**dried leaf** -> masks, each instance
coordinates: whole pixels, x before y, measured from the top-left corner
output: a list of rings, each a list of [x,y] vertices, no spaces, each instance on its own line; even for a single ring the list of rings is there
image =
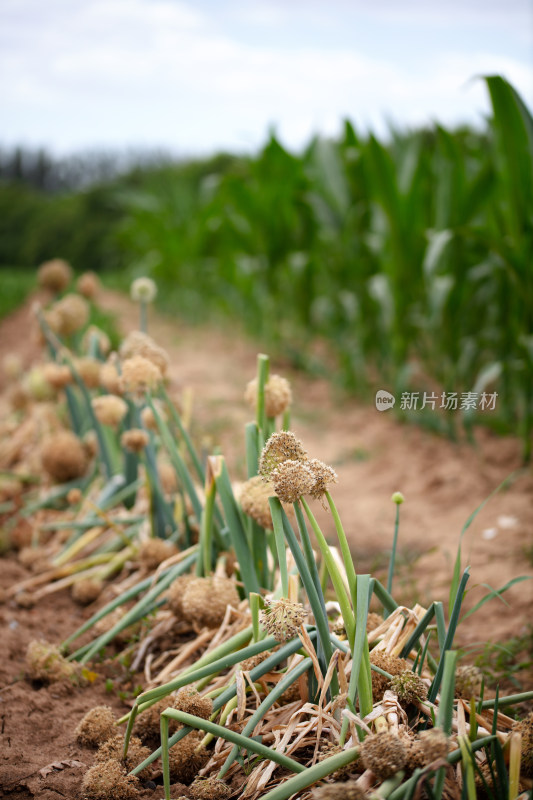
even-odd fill
[[[67,768],[85,768],[86,764],[82,762],[74,760],[63,760],[59,761],[53,762],[40,770],[39,773],[43,778],[55,771],[59,771],[63,770]]]

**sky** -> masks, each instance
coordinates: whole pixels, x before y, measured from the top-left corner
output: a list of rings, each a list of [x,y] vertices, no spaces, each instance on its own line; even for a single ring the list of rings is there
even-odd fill
[[[180,156],[203,155],[222,150],[251,153],[263,144],[273,128],[285,146],[298,151],[315,134],[330,136],[340,133],[343,118],[349,118],[357,128],[385,134],[390,123],[403,129],[437,121],[450,126],[463,123],[480,124],[489,112],[488,95],[479,75],[500,73],[513,83],[530,107],[533,103],[533,0],[300,0],[0,0],[0,146],[44,146],[57,156],[88,149],[161,149]]]

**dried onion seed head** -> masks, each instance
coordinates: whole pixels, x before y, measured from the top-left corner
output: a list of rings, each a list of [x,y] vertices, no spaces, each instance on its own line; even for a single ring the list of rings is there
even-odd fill
[[[142,410],[140,415],[142,424],[144,428],[158,434],[159,429],[156,420],[155,414],[150,406],[145,406]],[[164,408],[162,404],[159,400],[155,399],[152,401],[158,415],[164,422],[168,419]]]
[[[268,380],[265,385],[265,411],[267,417],[276,417],[283,413],[290,405],[292,401],[292,394],[289,382],[284,378],[278,375],[274,374]],[[245,392],[245,400],[254,410],[257,405],[257,378],[253,378],[247,385]]]
[[[161,381],[161,372],[152,362],[141,356],[134,356],[122,362],[122,369],[121,382],[123,390],[137,395],[141,395],[148,390],[153,389]]]
[[[96,747],[105,742],[116,734],[115,719],[113,712],[110,706],[104,705],[99,705],[88,711],[79,723],[75,730],[76,739],[81,745],[85,746]]]
[[[134,453],[140,453],[147,445],[149,441],[149,435],[142,429],[133,428],[124,432],[121,437],[120,442],[122,447]]]
[[[339,782],[338,789],[342,786],[347,786],[347,781],[352,777],[354,772],[360,771],[360,759],[354,759],[354,760],[334,771],[330,775],[335,781]],[[318,760],[321,762],[333,756],[343,752],[343,747],[332,742],[327,742],[321,745]]]
[[[269,497],[273,496],[274,492],[274,488],[270,482],[264,482],[260,475],[251,478],[242,485],[239,498],[242,510],[262,527],[267,530],[272,530],[273,526],[269,503]]]
[[[76,288],[81,295],[88,299],[94,299],[101,289],[101,284],[97,275],[91,271],[87,271],[80,275],[76,283]]]
[[[521,768],[522,774],[528,778],[533,778],[533,712],[530,712],[525,718],[517,722],[513,726],[513,731],[517,731],[521,733],[522,738],[521,749]]]
[[[29,643],[26,654],[26,673],[30,680],[37,681],[47,684],[65,680],[74,683],[81,683],[81,674],[79,665],[71,663],[64,658],[57,647],[46,642],[33,640]]]
[[[24,389],[29,397],[33,400],[39,402],[43,402],[54,399],[55,395],[54,389],[46,378],[44,368],[37,366],[31,369],[24,377],[23,382]]]
[[[90,389],[98,388],[100,384],[100,380],[101,362],[94,358],[87,356],[74,360],[74,366],[85,386]]]
[[[94,602],[100,595],[103,589],[103,584],[101,580],[87,578],[77,581],[72,586],[71,594],[74,601],[84,606]]]
[[[72,374],[68,366],[54,363],[46,363],[43,368],[44,379],[56,390],[60,390],[73,382]]]
[[[455,697],[467,700],[479,696],[482,684],[483,674],[480,668],[474,665],[461,665],[456,668],[455,683]]]
[[[400,674],[394,675],[390,683],[390,689],[397,694],[399,700],[402,705],[408,705],[412,703],[416,700],[424,700],[427,698],[428,688],[426,684],[420,676],[408,669]]]
[[[383,621],[383,617],[375,612],[370,612],[367,616],[367,622],[366,627],[368,633],[381,625]]]
[[[162,490],[165,495],[171,495],[176,493],[178,489],[178,481],[174,467],[168,461],[158,460],[157,463],[157,470]]]
[[[130,294],[133,301],[138,302],[151,303],[157,297],[157,285],[150,277],[139,277],[132,282],[130,289]]]
[[[124,739],[122,735],[117,734],[109,738],[104,742],[99,745],[95,758],[96,762],[100,763],[108,761],[112,759],[116,761],[120,764],[129,772],[151,755],[151,750],[143,744],[139,737],[132,735],[129,741],[127,756],[123,759]],[[149,778],[152,772],[151,764],[139,773],[140,777],[145,778]]]
[[[115,429],[118,428],[128,412],[128,405],[122,398],[111,394],[103,395],[93,398],[91,402],[92,408],[97,419],[101,424],[106,425]]]
[[[181,782],[188,784],[197,776],[200,769],[206,764],[210,757],[210,753],[203,748],[199,748],[203,738],[203,733],[199,731],[192,731],[169,749],[169,757],[170,777],[172,781]]]
[[[406,660],[386,653],[380,650],[372,650],[370,653],[370,662],[376,666],[392,675],[398,675],[407,670],[408,666]],[[374,702],[382,700],[384,692],[390,688],[390,680],[378,672],[372,671],[371,675],[372,679],[372,689]]]
[[[242,671],[250,672],[250,671],[263,662],[267,658],[272,655],[271,651],[265,651],[254,656],[248,658],[244,660],[240,663],[240,667]]]
[[[141,356],[152,362],[160,371],[163,376],[166,375],[169,364],[169,357],[166,351],[161,347],[146,333],[139,331],[132,331],[124,340],[120,346],[119,351],[120,359],[125,360],[137,356]]]
[[[211,698],[202,695],[196,690],[190,687],[184,687],[177,692],[175,700],[174,707],[179,710],[204,719],[209,719],[213,712],[213,702]]]
[[[117,395],[122,393],[122,385],[120,376],[116,366],[115,360],[111,357],[109,360],[100,366],[99,379],[100,386],[110,393]]]
[[[142,542],[139,547],[138,559],[147,570],[154,570],[164,561],[174,555],[178,552],[176,546],[171,542],[158,538],[151,538]]]
[[[312,493],[314,487],[316,482],[315,476],[307,464],[299,461],[286,460],[274,469],[271,474],[271,479],[274,490],[278,498],[285,503],[294,503],[304,495]]]
[[[405,766],[407,755],[405,746],[400,738],[391,733],[383,732],[384,733],[370,734],[361,744],[361,758],[365,768],[369,769],[381,780],[385,780],[395,774]]]
[[[183,619],[183,607],[182,603],[185,590],[190,582],[195,579],[195,576],[188,574],[177,577],[170,585],[168,591],[168,605],[174,615],[178,620]]]
[[[330,466],[318,459],[312,459],[306,463],[315,478],[315,482],[309,493],[315,499],[322,500],[330,485],[338,482],[338,476],[334,469]]]
[[[135,776],[127,775],[125,769],[114,758],[105,762],[97,763],[85,773],[82,783],[82,794],[85,800],[135,800],[139,795],[138,790],[139,780]]]
[[[281,431],[272,434],[266,443],[262,451],[259,463],[259,473],[265,482],[270,480],[271,474],[278,466],[287,460],[301,462],[306,462],[308,459],[307,454],[300,440],[291,431]]]
[[[61,259],[53,259],[40,265],[37,272],[37,279],[40,286],[49,290],[55,293],[59,293],[65,290],[72,278],[72,270],[68,262]]]
[[[59,331],[57,332],[62,336],[69,336],[78,331],[86,325],[89,319],[89,307],[86,300],[78,294],[69,293],[55,303],[51,310],[58,316]]]
[[[229,786],[222,781],[215,777],[207,778],[202,778],[198,777],[191,785],[189,790],[191,795],[194,800],[226,800],[232,795],[232,791]]]
[[[417,737],[424,754],[425,764],[429,764],[439,759],[446,758],[449,750],[449,739],[441,728],[433,728],[419,732]]]
[[[227,606],[237,607],[240,601],[235,583],[232,579],[223,577],[209,577],[205,578],[194,578],[186,584],[182,597],[181,604],[183,618],[199,627],[217,628],[223,622],[226,612]]]
[[[111,348],[111,342],[108,335],[96,325],[90,325],[85,332],[82,339],[81,346],[83,351],[86,352],[90,351],[93,340],[96,339],[97,344],[101,355],[107,355]]]
[[[352,780],[339,783],[335,783],[325,784],[316,788],[312,792],[312,800],[364,800],[367,796],[365,791],[358,785],[356,781]]]
[[[56,432],[43,443],[41,454],[42,467],[54,481],[63,483],[81,477],[85,473],[88,463],[87,456],[81,440],[71,432],[66,430]]]
[[[2,364],[3,371],[7,379],[14,380],[20,378],[24,370],[22,359],[16,353],[9,353],[4,356]]]
[[[175,697],[171,696],[167,696],[139,714],[137,716],[134,729],[137,736],[141,739],[143,743],[149,746],[160,744],[160,717],[162,712],[169,708],[174,708]],[[169,719],[169,735],[175,733],[181,726],[177,720]]]
[[[266,631],[279,642],[287,642],[297,636],[306,617],[306,612],[303,606],[299,603],[294,603],[285,598],[281,598],[278,600],[266,601],[266,606],[262,613],[261,622]]]

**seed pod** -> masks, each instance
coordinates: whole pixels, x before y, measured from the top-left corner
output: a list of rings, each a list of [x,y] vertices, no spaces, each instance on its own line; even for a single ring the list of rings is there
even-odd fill
[[[312,492],[316,482],[314,474],[306,463],[290,460],[283,462],[271,472],[271,477],[272,483],[275,493],[282,502],[287,503],[294,503],[304,495]]]
[[[258,523],[262,527],[267,530],[272,530],[273,526],[269,503],[269,497],[274,495],[274,488],[270,482],[265,483],[260,476],[255,476],[244,483],[241,488],[240,497],[240,503],[244,512]]]
[[[222,624],[228,604],[236,608],[240,602],[234,581],[228,578],[218,577],[210,577],[206,578],[194,578],[186,584],[181,602],[183,618],[199,627],[215,628]]]
[[[305,620],[306,614],[304,607],[299,603],[294,603],[285,598],[281,598],[278,600],[270,601],[266,601],[266,606],[262,614],[261,622],[267,632],[280,642],[285,642],[289,641],[298,635],[301,626]]]
[[[231,796],[233,790],[222,781],[216,778],[197,778],[190,787],[190,793],[194,800],[225,800]]]
[[[270,480],[271,472],[282,463],[287,460],[303,462],[307,461],[307,453],[299,439],[291,431],[281,431],[272,434],[266,443],[261,454],[259,465],[259,473],[265,481]]]
[[[138,791],[139,780],[135,776],[127,775],[125,770],[114,758],[102,763],[97,763],[85,773],[82,783],[82,795],[85,800],[134,800],[139,796]]]
[[[115,429],[119,426],[128,412],[128,405],[122,398],[111,394],[96,397],[92,399],[91,404],[96,417],[101,424],[106,425]]]
[[[58,482],[65,482],[80,477],[85,473],[88,463],[86,454],[82,442],[71,431],[59,431],[51,436],[44,442],[41,453],[42,465],[51,478]]]
[[[317,459],[312,459],[306,463],[315,478],[315,482],[309,493],[315,499],[322,500],[326,492],[328,492],[330,484],[337,483],[338,479],[337,474],[332,467]]]
[[[204,735],[198,731],[193,731],[186,736],[170,748],[169,753],[169,758],[170,774],[171,780],[188,783],[196,777],[199,771],[206,763],[209,759],[210,755],[204,748],[197,749],[201,743]]]
[[[78,725],[75,731],[76,738],[79,743],[84,746],[96,747],[105,742],[115,735],[116,731],[115,723],[115,718],[111,707],[104,705],[100,705],[95,707],[87,712]]]
[[[387,732],[368,735],[361,745],[361,758],[365,768],[369,769],[381,780],[385,780],[393,775],[405,766],[407,754],[404,744],[399,737]]]
[[[372,650],[370,653],[370,662],[376,666],[392,675],[398,675],[408,669],[407,662],[403,659],[386,653],[380,650]],[[390,688],[390,680],[379,673],[372,671],[371,675],[372,679],[373,702],[377,702],[382,700],[384,692]]]
[[[174,707],[179,710],[204,719],[209,719],[213,711],[213,702],[211,698],[202,695],[196,690],[190,687],[183,687],[177,692],[175,700]]]
[[[72,270],[68,262],[61,259],[53,259],[40,265],[37,272],[37,279],[40,286],[49,290],[55,293],[59,293],[65,290],[72,278]]]
[[[411,704],[416,700],[424,700],[427,698],[428,688],[425,682],[415,673],[410,670],[407,670],[394,676],[390,682],[390,689],[398,695],[398,698],[402,706]]]
[[[265,384],[265,411],[267,417],[276,417],[283,413],[290,405],[292,401],[292,394],[289,382],[284,378],[273,373]],[[257,403],[257,379],[255,378],[247,384],[244,397],[246,402],[255,410]]]

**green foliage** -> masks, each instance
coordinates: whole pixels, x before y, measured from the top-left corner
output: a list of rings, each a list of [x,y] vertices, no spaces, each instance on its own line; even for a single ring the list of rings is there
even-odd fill
[[[0,292],[0,320],[23,303],[29,293],[34,289],[35,283],[35,277],[32,273],[13,268],[4,267],[1,272],[2,288]]]
[[[387,141],[358,133],[348,121],[337,142],[315,138],[300,156],[287,152],[273,134],[256,157],[219,156],[208,161],[145,167],[76,193],[45,195],[18,183],[0,185],[1,263],[32,264],[59,254],[71,260],[76,269],[121,268],[131,275],[148,274],[157,279],[163,306],[196,322],[217,314],[238,321],[267,347],[280,349],[299,366],[315,363],[313,344],[319,339],[328,343],[328,369],[347,387],[364,395],[385,385],[399,397],[401,391],[499,392],[495,411],[415,412],[412,418],[455,436],[462,426],[471,440],[473,424],[481,421],[500,431],[521,434],[526,460],[530,455],[533,420],[533,301],[530,271],[533,255],[533,119],[519,96],[503,78],[493,76],[485,79],[494,112],[484,131],[447,130],[440,126],[412,132],[391,131]]]

